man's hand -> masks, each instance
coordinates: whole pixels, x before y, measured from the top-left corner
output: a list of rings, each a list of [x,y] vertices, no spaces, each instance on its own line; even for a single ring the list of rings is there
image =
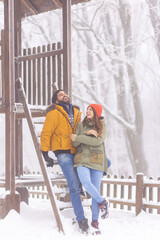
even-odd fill
[[[71,134],[70,137],[73,142],[77,139],[76,138],[77,134]]]
[[[98,135],[97,131],[96,131],[92,129],[90,130],[89,130],[85,133],[88,135],[92,135],[96,137],[98,137]]]
[[[48,152],[42,151],[43,156],[46,162],[46,166],[49,167],[53,167],[54,163],[54,160],[48,156]]]

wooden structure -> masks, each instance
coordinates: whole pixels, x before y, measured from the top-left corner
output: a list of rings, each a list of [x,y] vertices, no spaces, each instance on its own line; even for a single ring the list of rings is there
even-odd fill
[[[150,177],[148,179],[141,174],[137,174],[135,179],[130,176],[127,179],[123,174],[120,178],[116,175],[112,176],[108,175],[102,178],[101,189],[101,195],[108,198],[110,202],[110,206],[117,209],[125,210],[134,211],[137,216],[142,210],[146,212],[156,214],[160,214],[160,177],[156,180]],[[31,198],[48,198],[48,194],[44,185],[44,181],[38,181],[36,186],[34,181],[30,181],[28,176],[25,183],[28,188],[29,192]],[[64,179],[60,183],[57,179],[52,181],[57,185],[63,184],[67,181]],[[21,186],[21,182],[16,182],[17,186]],[[56,194],[59,194],[58,190]]]
[[[20,196],[15,191],[16,187],[15,182],[15,176],[20,177],[23,173],[23,155],[22,151],[23,147],[22,142],[23,135],[22,128],[22,118],[26,116],[25,112],[21,113],[17,113],[17,105],[20,101],[19,92],[16,86],[16,80],[22,77],[25,90],[28,98],[28,102],[34,105],[42,104],[45,105],[50,103],[52,85],[57,81],[58,86],[63,88],[71,97],[71,5],[90,0],[8,0],[3,0],[4,6],[4,29],[1,34],[1,55],[0,59],[2,68],[2,101],[0,107],[0,113],[5,114],[5,155],[6,159],[5,164],[5,188],[8,194],[2,199],[0,199],[1,206],[0,210],[4,209],[3,216],[5,216],[11,208],[20,211]],[[31,52],[30,50],[24,50],[22,55],[21,42],[21,19],[27,16],[53,10],[61,7],[62,11],[63,24],[62,28],[63,34],[63,42],[55,46],[55,44],[49,45],[45,49],[45,47],[35,49]],[[37,108],[34,112],[31,112],[32,116],[43,116],[46,114]],[[63,62],[63,68],[61,72],[61,62]],[[60,226],[59,230],[64,230]],[[56,58],[58,63],[55,65]],[[55,66],[58,66],[56,71]],[[38,81],[42,79],[44,81]]]

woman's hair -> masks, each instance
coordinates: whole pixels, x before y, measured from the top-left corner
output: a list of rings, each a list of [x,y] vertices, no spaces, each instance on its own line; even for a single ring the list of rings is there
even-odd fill
[[[99,137],[100,135],[101,137],[103,125],[102,121],[98,118],[96,111],[95,112],[94,108],[91,107],[93,111],[94,115],[92,119],[88,119],[86,116],[83,121],[84,122],[82,122],[84,126],[88,123],[91,122],[93,123],[93,128],[96,132],[97,131]]]

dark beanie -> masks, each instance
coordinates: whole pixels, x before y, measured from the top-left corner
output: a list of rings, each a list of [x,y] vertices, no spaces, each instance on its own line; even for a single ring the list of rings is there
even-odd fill
[[[52,103],[55,103],[57,99],[57,95],[60,91],[64,91],[61,89],[56,91],[55,92],[52,97]]]

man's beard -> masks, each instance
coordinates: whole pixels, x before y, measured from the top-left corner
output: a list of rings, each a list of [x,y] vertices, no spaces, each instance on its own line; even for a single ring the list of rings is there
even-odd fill
[[[66,100],[62,99],[63,100],[58,100],[59,104],[64,104],[69,105],[70,103],[70,98],[66,97],[68,98]]]

